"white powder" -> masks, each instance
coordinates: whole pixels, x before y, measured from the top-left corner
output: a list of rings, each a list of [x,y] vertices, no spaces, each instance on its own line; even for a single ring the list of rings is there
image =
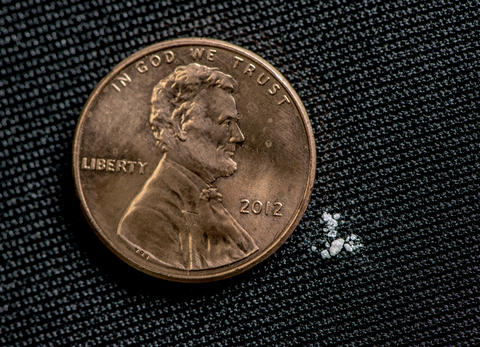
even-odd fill
[[[345,241],[343,238],[337,238],[339,239],[335,239],[332,243],[329,250],[331,256],[336,256],[341,251]]]
[[[331,214],[325,211],[321,217],[324,223],[324,226],[322,230],[325,234],[324,249],[319,253],[323,259],[327,259],[337,255],[344,249],[347,253],[352,253],[362,247],[361,241],[358,235],[352,233],[345,238],[341,237],[338,237],[339,233],[337,229],[339,226],[339,222],[342,214],[338,213]],[[312,251],[316,251],[317,247],[315,246],[311,246]]]

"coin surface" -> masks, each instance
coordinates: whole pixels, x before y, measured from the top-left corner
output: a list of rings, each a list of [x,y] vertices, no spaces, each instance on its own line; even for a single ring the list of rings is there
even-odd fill
[[[184,282],[197,282],[221,279],[243,272],[271,255],[291,234],[306,209],[313,185],[315,170],[315,148],[312,130],[306,111],[297,94],[283,76],[267,62],[250,51],[222,41],[196,38],[172,40],[147,47],[124,60],[100,82],[87,101],[77,125],[73,149],[73,173],[82,208],[89,222],[102,241],[118,256],[132,266],[148,274],[165,279]]]

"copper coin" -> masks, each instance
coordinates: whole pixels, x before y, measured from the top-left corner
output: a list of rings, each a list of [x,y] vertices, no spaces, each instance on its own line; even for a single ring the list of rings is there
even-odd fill
[[[313,185],[315,169],[315,146],[310,122],[300,99],[289,83],[274,67],[252,52],[222,41],[196,38],[167,41],[147,47],[127,58],[102,80],[90,96],[81,114],[75,133],[73,152],[73,171],[77,192],[87,219],[102,241],[118,256],[132,266],[148,274],[165,279],[184,282],[197,282],[215,280],[239,274],[268,257],[287,239],[297,225],[307,206]]]

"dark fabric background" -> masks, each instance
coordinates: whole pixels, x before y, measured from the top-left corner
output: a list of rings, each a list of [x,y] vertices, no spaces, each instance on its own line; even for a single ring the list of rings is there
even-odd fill
[[[260,2],[96,1],[3,1],[0,10],[0,285],[0,345],[177,345],[480,345],[479,232],[480,183],[479,176],[480,26],[478,1],[264,1]],[[117,63],[141,48],[163,40],[191,36],[222,39],[250,49],[271,62],[288,78],[303,100],[313,125],[318,153],[317,181],[308,211],[294,234],[275,255],[241,276],[212,284],[194,285],[173,284],[141,274],[117,259],[96,237],[83,218],[74,191],[71,176],[71,146],[75,124],[91,90]],[[342,213],[342,232],[359,234],[365,247],[354,254],[344,253],[327,261],[311,248],[324,238],[321,216],[324,211]]]

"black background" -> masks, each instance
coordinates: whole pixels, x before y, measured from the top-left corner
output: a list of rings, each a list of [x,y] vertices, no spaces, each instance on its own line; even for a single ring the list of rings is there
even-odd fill
[[[167,1],[3,1],[0,10],[0,285],[0,345],[174,344],[263,345],[455,345],[480,343],[479,234],[480,181],[479,174],[480,4],[476,1],[335,1],[189,2]],[[276,254],[243,275],[216,283],[197,285],[174,284],[142,275],[116,258],[96,237],[81,214],[71,179],[71,142],[82,106],[97,83],[120,61],[148,44],[181,37],[208,37],[226,40],[251,50],[269,61],[286,76],[303,100],[315,131],[318,158],[317,175],[312,201],[299,227]],[[321,216],[324,211],[342,213],[341,233],[358,233],[365,247],[354,254],[344,253],[325,261],[311,246],[321,247],[323,236]]]

